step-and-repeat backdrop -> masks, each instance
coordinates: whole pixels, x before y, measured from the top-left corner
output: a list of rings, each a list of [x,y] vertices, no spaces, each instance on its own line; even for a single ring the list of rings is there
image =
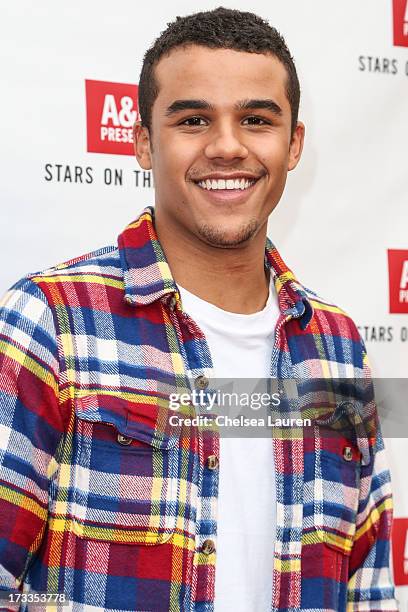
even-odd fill
[[[257,12],[283,33],[296,61],[302,87],[301,118],[306,125],[306,142],[302,162],[296,171],[290,174],[285,195],[270,220],[269,234],[302,282],[349,312],[360,327],[377,378],[408,378],[408,0],[317,0],[306,2],[302,0],[237,0],[224,6]],[[138,166],[132,155],[131,127],[137,115],[137,83],[144,51],[175,16],[216,7],[221,2],[202,0],[194,6],[185,0],[114,3],[106,0],[32,3],[28,0],[16,0],[3,7],[0,43],[2,56],[1,135],[1,190],[0,293],[27,272],[39,270],[116,241],[117,234],[148,204],[154,203],[153,177]],[[395,511],[393,562],[401,610],[408,610],[408,489],[406,471],[408,460],[408,438],[394,436],[386,440],[394,485]]]

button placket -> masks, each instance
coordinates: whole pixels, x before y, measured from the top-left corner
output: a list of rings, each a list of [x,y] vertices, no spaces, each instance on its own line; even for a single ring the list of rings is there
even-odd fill
[[[206,539],[202,544],[201,548],[201,552],[206,555],[209,555],[215,552],[215,545],[214,541],[210,539]]]

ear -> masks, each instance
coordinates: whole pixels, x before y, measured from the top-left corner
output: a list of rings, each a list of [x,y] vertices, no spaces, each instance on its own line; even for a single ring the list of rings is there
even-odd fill
[[[301,122],[297,122],[295,130],[290,143],[289,155],[288,168],[289,171],[294,169],[297,165],[301,157],[304,142],[305,130],[305,125]]]
[[[140,166],[145,170],[149,170],[152,168],[151,151],[150,136],[148,128],[141,125],[141,120],[135,122],[133,129],[134,149],[136,158]]]

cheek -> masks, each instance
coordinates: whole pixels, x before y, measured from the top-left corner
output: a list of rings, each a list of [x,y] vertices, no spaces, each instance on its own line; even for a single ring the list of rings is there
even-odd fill
[[[193,157],[184,143],[167,142],[164,140],[163,142],[159,142],[157,146],[157,153],[155,157],[154,164],[157,170],[161,174],[166,174],[168,179],[175,181],[185,180],[184,179],[194,160],[194,155]]]
[[[283,144],[279,146],[276,146],[272,149],[268,151],[268,155],[264,159],[264,165],[268,169],[270,176],[278,178],[281,174],[286,173],[289,159],[289,152],[288,147]]]

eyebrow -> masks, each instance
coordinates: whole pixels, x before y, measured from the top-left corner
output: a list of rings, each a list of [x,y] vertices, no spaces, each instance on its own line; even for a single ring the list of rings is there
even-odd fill
[[[201,110],[214,111],[215,107],[210,103],[203,99],[179,99],[181,100],[176,100],[166,109],[165,116],[171,116],[179,112],[187,110]],[[282,115],[282,109],[274,100],[266,98],[267,99],[246,99],[238,101],[234,106],[234,109],[239,111],[246,110],[252,110],[261,109],[268,110],[274,114],[280,116]]]
[[[235,106],[236,110],[252,110],[261,109],[268,110],[276,115],[282,115],[282,109],[274,100],[270,99],[247,99],[238,102]]]
[[[201,99],[185,99],[183,100],[175,100],[166,110],[165,115],[170,116],[181,111],[188,110],[204,110],[213,111],[215,107],[205,100]]]

